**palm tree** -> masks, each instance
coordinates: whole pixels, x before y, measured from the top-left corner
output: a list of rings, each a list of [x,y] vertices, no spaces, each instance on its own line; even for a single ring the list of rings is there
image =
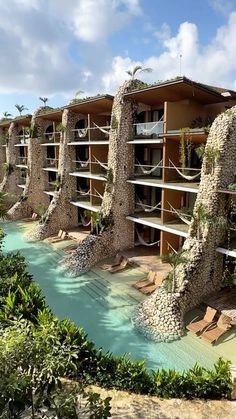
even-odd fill
[[[126,71],[126,72],[131,78],[133,80],[137,73],[145,72],[147,73],[151,73],[152,71],[152,69],[150,68],[143,68],[142,66],[138,65],[136,66],[131,70]]]
[[[46,104],[49,99],[46,97],[39,97],[39,100],[43,102],[44,103],[44,107],[46,107]]]
[[[4,118],[8,118],[12,117],[12,113],[11,115],[10,113],[6,111],[7,112],[3,112],[3,116]]]
[[[16,108],[19,112],[20,116],[21,116],[23,111],[28,110],[28,108],[27,108],[23,105],[16,104],[15,106]]]
[[[78,90],[77,92],[76,90],[75,97],[76,98],[77,98],[83,94],[84,94],[84,91],[80,90]]]
[[[165,256],[162,258],[163,262],[169,263],[171,265],[172,269],[171,275],[172,283],[172,293],[176,292],[175,291],[176,285],[176,270],[178,265],[189,262],[188,261],[188,259],[182,255],[185,253],[185,250],[180,250],[179,252],[175,253],[170,253],[170,254]]]

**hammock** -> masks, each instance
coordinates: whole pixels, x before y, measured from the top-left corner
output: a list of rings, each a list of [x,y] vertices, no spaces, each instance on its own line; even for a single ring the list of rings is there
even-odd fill
[[[153,172],[158,168],[162,166],[162,164],[163,160],[159,161],[159,163],[154,167],[153,167],[149,170],[144,169],[144,168],[138,160],[137,159],[138,165],[143,173],[144,174],[149,175]]]
[[[110,128],[108,132],[107,130],[103,128],[98,126],[94,121],[93,123],[95,126],[97,128],[102,132],[107,135],[109,135],[110,131]]]
[[[142,125],[145,125],[145,123],[138,125],[137,127],[140,132],[139,131],[138,135],[142,134],[145,135],[151,135],[153,131],[156,127],[160,121],[158,121],[150,128],[146,128],[148,129],[142,128]]]
[[[189,220],[183,215],[185,214],[183,214],[172,206],[169,202],[168,200],[167,202],[170,207],[171,211],[175,213],[182,221],[188,225],[192,224],[191,223],[191,220]]]
[[[78,158],[77,162],[78,161],[82,168],[86,168],[89,164],[90,163],[89,159],[86,161],[81,161],[79,157],[76,158]]]
[[[93,156],[95,160],[100,166],[106,170],[108,170],[108,166],[105,164],[101,162],[94,156]]]
[[[150,247],[150,246],[159,245],[160,241],[159,239],[158,241],[151,243],[147,243],[142,237],[139,233],[137,229],[136,228],[136,233],[138,237],[139,243],[142,245]]]
[[[102,195],[94,188],[95,193],[96,193],[99,198],[103,199],[103,195]]]
[[[90,220],[87,224],[85,220],[85,219],[81,213],[80,212],[80,216],[82,224],[84,227],[88,227],[91,223],[91,218]]]
[[[200,172],[196,174],[191,176],[190,175],[186,175],[178,169],[179,168],[175,166],[173,162],[169,159],[169,161],[175,169],[179,175],[183,177],[185,179],[191,181],[195,180],[196,178],[200,176],[201,172],[201,170],[198,171]]]
[[[90,189],[87,191],[86,192],[84,191],[79,187],[78,190],[80,194],[80,195],[85,196],[89,195],[90,193]]]
[[[140,199],[141,198],[137,197],[138,203],[144,211],[150,213],[154,211],[161,205],[161,200],[159,203],[152,207],[144,204],[143,203]]]
[[[79,137],[80,138],[84,138],[86,137],[88,132],[88,128],[85,128],[81,129],[77,129],[75,130],[77,133]]]
[[[166,241],[166,242],[168,246],[168,248],[170,248],[173,252],[173,253],[177,254],[178,252],[172,247],[168,241]]]

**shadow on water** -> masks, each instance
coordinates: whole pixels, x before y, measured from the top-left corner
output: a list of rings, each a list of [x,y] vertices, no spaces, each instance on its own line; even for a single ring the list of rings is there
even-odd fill
[[[51,246],[44,243],[31,243],[24,241],[23,236],[24,229],[15,223],[4,223],[4,228],[7,234],[5,242],[5,251],[20,251],[27,260],[30,272],[39,284],[46,298],[47,303],[59,318],[69,318],[77,324],[83,327],[88,335],[97,345],[118,355],[128,353],[132,359],[145,359],[148,367],[155,368],[159,367],[183,369],[191,367],[197,362],[205,366],[212,366],[218,357],[208,350],[197,340],[190,340],[189,336],[176,342],[170,343],[156,343],[147,340],[133,328],[130,318],[133,309],[137,302],[129,293],[124,293],[120,287],[92,271],[79,277],[72,277],[57,266],[63,253],[55,250]]]

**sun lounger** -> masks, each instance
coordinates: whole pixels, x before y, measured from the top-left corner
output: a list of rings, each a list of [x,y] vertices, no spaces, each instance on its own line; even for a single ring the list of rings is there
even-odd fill
[[[36,213],[33,213],[31,218],[33,219],[31,220],[36,220],[38,216]]]
[[[193,321],[197,319],[196,318],[191,321],[186,327],[188,330],[193,332],[197,334],[197,333],[201,333],[205,328],[211,324],[215,316],[217,311],[214,309],[210,307],[207,307],[205,315],[202,319],[198,321]]]
[[[149,285],[140,289],[141,292],[146,295],[149,295],[155,291],[159,286],[160,285],[158,285],[154,283],[155,284]]]
[[[221,336],[225,333],[231,328],[231,318],[223,314],[222,313],[217,322],[212,322],[203,332],[200,336],[200,338],[204,339],[212,344],[216,342],[219,338]]]
[[[62,237],[55,238],[55,239],[51,241],[51,243],[55,243],[70,239],[70,238],[67,232],[63,231],[62,235],[60,236]]]
[[[101,269],[106,270],[108,270],[116,267],[120,265],[123,259],[124,259],[122,255],[117,254],[115,257],[114,262],[110,264],[105,264],[101,266]]]
[[[119,265],[115,267],[109,269],[108,272],[113,273],[119,272],[127,268],[129,264],[128,260],[127,259],[123,259]]]
[[[140,280],[133,285],[136,289],[140,289],[149,285],[153,285],[154,284],[154,280],[156,275],[156,273],[152,271],[149,271],[149,272],[146,279],[142,280]]]
[[[48,238],[48,242],[49,240],[50,242],[58,238],[62,238],[61,237],[63,233],[63,230],[59,230],[58,235],[57,236],[53,236]]]

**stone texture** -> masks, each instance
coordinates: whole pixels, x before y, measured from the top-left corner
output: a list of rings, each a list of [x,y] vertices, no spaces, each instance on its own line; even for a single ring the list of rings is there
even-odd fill
[[[71,130],[74,128],[77,116],[66,108],[63,112],[62,123],[65,128],[65,131],[61,133],[59,153],[58,180],[60,185],[48,207],[46,212],[40,222],[27,235],[27,240],[41,240],[58,233],[59,229],[67,230],[77,224],[77,209],[69,203],[75,190],[75,179],[69,175],[72,167],[72,155],[70,152],[70,146],[68,146],[68,142],[70,142],[73,134]]]
[[[183,315],[202,301],[207,294],[220,289],[222,281],[223,265],[223,256],[215,250],[226,238],[226,220],[228,205],[228,195],[218,192],[219,189],[225,189],[234,179],[236,160],[236,106],[231,109],[218,116],[212,125],[206,146],[206,152],[203,162],[199,190],[194,209],[194,216],[191,223],[188,236],[183,247],[188,262],[177,267],[177,287],[175,293],[169,294],[163,286],[155,291],[151,296],[138,306],[134,314],[134,325],[147,336],[155,340],[172,340],[181,336],[183,332]],[[213,160],[208,156],[213,148],[218,154]],[[203,207],[206,216],[204,221],[199,215]]]
[[[97,235],[92,234],[85,238],[78,247],[75,253],[64,261],[64,266],[72,270],[75,274],[79,274],[88,270],[96,263],[100,260],[113,255],[121,250],[134,247],[134,225],[129,221],[125,217],[134,211],[134,186],[126,181],[133,174],[134,158],[134,148],[128,142],[132,137],[132,127],[134,110],[134,104],[129,100],[124,101],[124,94],[133,86],[138,82],[131,80],[123,84],[119,89],[114,99],[113,104],[111,120],[111,128],[109,138],[109,146],[107,180],[101,208],[101,215],[106,224],[106,228],[101,234]]]
[[[6,164],[4,176],[2,181],[0,185],[0,191],[8,194],[6,200],[6,206],[9,208],[17,200],[21,193],[20,188],[17,186],[19,177],[19,169],[16,167],[18,154],[17,147],[14,146],[18,141],[17,134],[18,136],[19,128],[17,122],[11,122],[8,132],[8,139],[6,147]],[[7,166],[10,167],[10,171],[7,170]]]
[[[44,193],[46,180],[46,174],[42,170],[46,156],[46,147],[41,147],[41,139],[44,135],[44,133],[49,123],[40,118],[41,108],[38,108],[32,117],[31,126],[34,130],[35,127],[35,138],[28,138],[28,166],[26,184],[22,196],[8,212],[9,217],[13,220],[30,217],[33,213],[37,212],[38,208],[43,206],[47,208],[49,204],[49,197]]]

